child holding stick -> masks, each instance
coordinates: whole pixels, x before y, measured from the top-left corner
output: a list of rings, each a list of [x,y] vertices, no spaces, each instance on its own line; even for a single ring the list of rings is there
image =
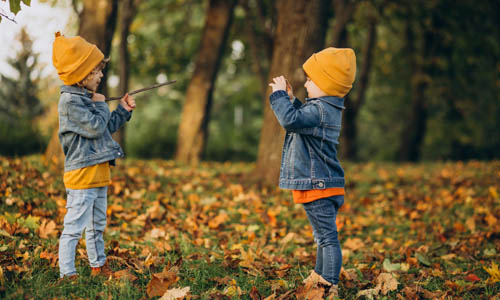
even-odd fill
[[[110,275],[111,271],[107,265],[104,250],[103,232],[106,226],[107,188],[111,182],[110,165],[114,165],[115,159],[124,157],[123,151],[118,143],[112,139],[111,134],[119,129],[126,121],[130,120],[132,112],[135,108],[135,100],[127,94],[121,100],[117,108],[111,114],[105,100],[105,96],[96,92],[103,75],[102,71],[108,61],[97,47],[78,36],[67,39],[57,31],[53,47],[53,63],[63,84],[58,107],[59,119],[59,137],[65,155],[64,174],[64,182],[67,194],[67,210],[64,220],[64,228],[59,243],[59,258],[60,278],[76,279],[77,275],[75,267],[75,250],[84,228],[85,232],[87,253],[93,275]]]

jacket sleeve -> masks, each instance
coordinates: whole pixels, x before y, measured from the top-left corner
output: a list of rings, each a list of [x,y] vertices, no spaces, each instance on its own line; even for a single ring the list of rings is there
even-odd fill
[[[131,119],[132,112],[127,111],[127,110],[120,105],[118,105],[118,106],[111,114],[110,120],[109,120],[108,124],[108,128],[111,134],[115,132],[128,121]]]
[[[72,96],[67,107],[68,119],[73,126],[70,126],[70,130],[86,138],[97,138],[103,135],[107,127],[108,122],[110,118],[110,112],[108,106],[105,102],[95,102],[95,111],[92,111],[82,100]]]
[[[321,116],[319,108],[315,104],[305,105],[301,105],[299,100],[295,99],[293,105],[288,95],[285,91],[280,90],[270,94],[270,99],[271,107],[275,114],[281,126],[290,131],[295,131],[299,129],[315,127],[320,125],[321,121]]]

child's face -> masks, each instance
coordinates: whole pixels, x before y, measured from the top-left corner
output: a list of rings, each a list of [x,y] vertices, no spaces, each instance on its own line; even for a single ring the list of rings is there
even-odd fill
[[[103,76],[102,69],[98,67],[92,71],[83,81],[83,86],[89,90],[95,92],[97,89],[100,83]]]
[[[100,83],[103,76],[103,72],[102,71],[105,67],[108,60],[109,59],[105,59],[88,74],[82,81],[78,83],[78,86],[82,86],[93,92],[95,92],[97,89]]]
[[[327,94],[322,90],[308,77],[307,77],[304,87],[305,87],[309,98],[316,98],[324,96],[327,96]]]

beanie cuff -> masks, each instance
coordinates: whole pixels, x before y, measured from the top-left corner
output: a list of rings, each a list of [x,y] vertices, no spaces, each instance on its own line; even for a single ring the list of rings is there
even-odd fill
[[[303,64],[303,70],[312,81],[323,91],[327,94],[331,96],[343,97],[352,89],[352,85],[347,86],[341,84],[337,82],[331,77],[324,73],[321,69],[316,66],[318,63],[316,59],[316,53]]]
[[[66,85],[72,85],[77,83],[81,81],[87,77],[99,64],[104,58],[104,54],[96,47],[98,46],[93,45],[92,49],[87,57],[82,61],[78,67],[70,73],[65,75],[65,79],[61,78]]]

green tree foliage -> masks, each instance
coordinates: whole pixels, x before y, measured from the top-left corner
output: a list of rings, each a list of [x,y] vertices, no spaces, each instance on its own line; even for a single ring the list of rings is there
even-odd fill
[[[37,64],[37,56],[32,49],[32,42],[24,29],[20,33],[19,40],[22,46],[22,50],[18,53],[16,58],[7,60],[9,63],[18,74],[17,78],[9,78],[0,74],[0,140],[2,140],[0,148],[0,153],[7,155],[20,155],[33,152],[40,151],[43,140],[38,133],[35,126],[33,125],[35,118],[43,113],[43,108],[37,96],[37,87],[38,81],[36,68]]]
[[[374,70],[366,104],[363,108],[359,119],[360,133],[357,140],[360,144],[360,156],[364,159],[392,160],[397,158],[401,135],[410,114],[411,98],[411,74],[409,58],[410,54],[405,44],[405,22],[409,22],[415,35],[416,53],[423,53],[424,39],[428,38],[426,58],[420,55],[416,59],[422,66],[421,80],[425,81],[426,87],[424,94],[427,114],[426,132],[420,148],[421,158],[426,160],[445,159],[490,159],[499,157],[500,141],[493,136],[500,136],[500,86],[498,82],[500,67],[498,63],[500,56],[500,44],[495,37],[500,35],[500,26],[496,13],[500,8],[498,2],[480,2],[439,0],[427,2],[400,1],[389,4],[383,12],[379,29],[380,38],[376,49]],[[355,25],[362,21],[358,19],[350,29],[355,45],[363,40],[363,29]],[[410,17],[408,10],[413,11]]]
[[[28,6],[30,6],[31,2],[31,0],[9,0],[9,8],[12,13],[17,14],[21,9],[21,2]],[[0,22],[2,21],[2,17],[6,17],[6,18],[10,19],[9,16],[3,15],[5,14],[0,13]],[[4,2],[6,2],[6,0],[1,0]]]

